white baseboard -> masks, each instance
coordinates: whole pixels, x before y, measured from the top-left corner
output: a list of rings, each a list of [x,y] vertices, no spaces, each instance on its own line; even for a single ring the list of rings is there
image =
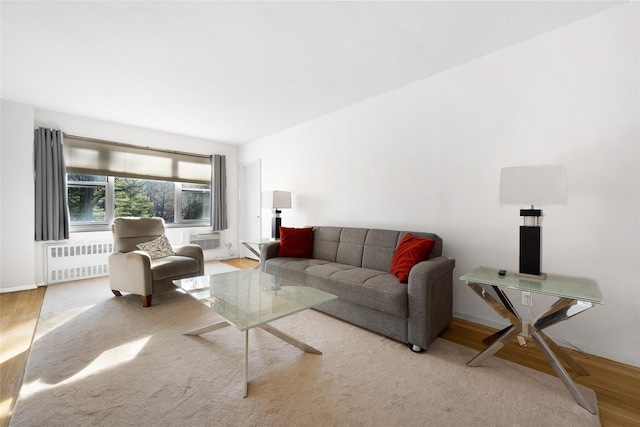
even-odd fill
[[[502,329],[510,324],[506,322],[498,322],[488,319],[481,318],[476,316],[470,315],[463,313],[454,311],[453,316],[460,319],[497,329]]]
[[[0,288],[0,293],[18,292],[19,291],[32,290],[37,289],[38,286],[34,284],[35,285],[26,285],[13,287],[5,288]]]

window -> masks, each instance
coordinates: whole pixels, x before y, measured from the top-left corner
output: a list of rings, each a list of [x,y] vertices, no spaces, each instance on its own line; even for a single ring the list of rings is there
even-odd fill
[[[82,231],[106,229],[115,217],[162,217],[167,224],[184,225],[210,225],[211,193],[209,185],[134,178],[77,174],[67,173],[67,180],[70,223],[73,231]]]
[[[69,211],[71,224],[86,223],[106,223],[105,207],[107,192],[107,177],[103,176],[71,174],[67,174],[67,187]]]
[[[183,226],[211,225],[211,156],[206,156],[150,149],[134,146],[65,135],[64,140],[70,222],[72,231],[87,231],[108,230],[113,219],[118,216],[153,217],[162,217],[168,225]]]
[[[205,219],[209,219],[211,211],[211,192],[210,187],[202,184],[188,184],[186,183],[181,185],[181,199],[180,203],[181,209],[181,216],[184,222],[201,220]]]

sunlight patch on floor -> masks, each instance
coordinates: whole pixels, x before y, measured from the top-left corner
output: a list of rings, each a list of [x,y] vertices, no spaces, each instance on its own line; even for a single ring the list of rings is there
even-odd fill
[[[63,326],[67,323],[88,310],[94,307],[94,304],[93,304],[62,311],[41,315],[38,327],[36,330],[34,338],[34,343],[48,333]]]
[[[0,364],[1,364],[29,350],[30,346],[30,337],[35,327],[36,319],[26,320],[28,321],[16,322],[9,327],[3,327],[0,336]]]
[[[106,351],[99,355],[93,362],[73,376],[59,383],[53,384],[43,383],[40,379],[23,385],[20,395],[20,399],[25,399],[37,393],[78,381],[103,372],[134,360],[147,343],[151,337],[150,335],[122,345]]]

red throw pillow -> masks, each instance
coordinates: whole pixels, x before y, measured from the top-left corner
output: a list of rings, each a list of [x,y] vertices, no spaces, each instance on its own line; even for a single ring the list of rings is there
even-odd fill
[[[278,253],[278,257],[289,257],[312,258],[313,242],[313,227],[301,228],[294,228],[280,227],[280,243]]]
[[[390,272],[396,276],[401,283],[407,283],[410,270],[415,264],[428,259],[435,243],[435,240],[415,237],[408,232],[398,246],[391,264]]]

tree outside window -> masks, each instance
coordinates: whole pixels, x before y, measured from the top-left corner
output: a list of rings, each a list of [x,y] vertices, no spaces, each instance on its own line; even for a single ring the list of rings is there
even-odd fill
[[[71,225],[80,228],[76,231],[104,229],[116,217],[161,217],[169,224],[208,225],[210,221],[211,201],[210,185],[184,183],[124,177],[115,177],[75,174],[67,174],[68,197]]]
[[[105,205],[107,181],[107,177],[103,176],[72,174],[67,174],[68,190],[68,203],[70,218],[70,222],[102,222],[106,221],[105,212]]]

